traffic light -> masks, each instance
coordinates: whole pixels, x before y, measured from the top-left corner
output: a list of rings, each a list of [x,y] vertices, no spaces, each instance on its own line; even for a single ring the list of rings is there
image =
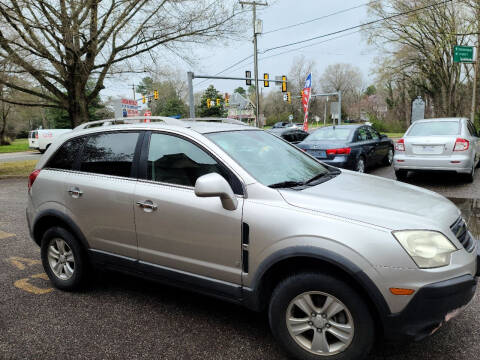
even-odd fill
[[[158,100],[159,96],[158,95],[158,91],[156,90],[154,90],[154,99],[157,100]]]
[[[303,98],[304,93],[303,89],[302,91],[301,89],[301,95]]]
[[[146,99],[145,95],[142,95],[142,103],[145,104],[146,103]]]
[[[269,75],[268,73],[264,73],[264,87],[269,87]]]
[[[281,86],[282,88],[282,92],[287,92],[287,78],[286,76],[282,76],[282,82]]]
[[[245,77],[247,78],[246,81],[246,85],[251,85],[251,71],[245,71]]]
[[[211,99],[209,98],[208,97],[206,101],[207,103],[207,108],[210,108],[211,106]]]
[[[291,103],[291,92],[286,92],[287,97],[287,101],[290,105]]]
[[[217,98],[216,101],[216,105],[219,106],[221,105],[221,101],[220,98]]]
[[[229,104],[229,94],[227,93],[226,92],[224,97],[225,99],[225,106],[227,106],[228,108]]]

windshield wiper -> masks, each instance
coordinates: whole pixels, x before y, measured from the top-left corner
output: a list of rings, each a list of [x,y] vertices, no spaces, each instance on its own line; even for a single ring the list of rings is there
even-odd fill
[[[335,176],[341,173],[341,171],[337,169],[332,169],[328,172],[322,173],[320,173],[316,175],[310,179],[304,182],[304,185],[307,185],[311,183],[324,177],[328,177],[329,178],[333,176]]]
[[[268,185],[268,187],[273,188],[287,188],[299,186],[304,185],[304,183],[303,182],[293,181],[284,181],[282,182],[276,183]]]

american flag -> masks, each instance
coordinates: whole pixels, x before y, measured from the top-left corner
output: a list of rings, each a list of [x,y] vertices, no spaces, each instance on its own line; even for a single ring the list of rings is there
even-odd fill
[[[303,127],[304,131],[308,131],[308,108],[311,92],[311,72],[307,77],[305,83],[303,91],[302,99],[302,103],[305,115],[304,120]]]

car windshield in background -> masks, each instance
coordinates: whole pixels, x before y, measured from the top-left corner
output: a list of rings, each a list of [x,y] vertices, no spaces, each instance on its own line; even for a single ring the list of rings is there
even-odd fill
[[[410,130],[406,136],[437,136],[454,135],[458,135],[460,131],[459,121],[432,121],[430,122],[425,122],[415,123]]]
[[[317,130],[308,137],[306,141],[315,140],[348,140],[353,129],[347,128],[339,128],[329,127],[327,128],[322,128]]]
[[[267,186],[285,183],[285,186],[278,185],[278,187],[288,187],[302,184],[315,177],[324,175],[329,173],[328,169],[299,150],[273,135],[263,131],[231,131],[206,134],[206,136],[219,146],[244,168],[248,172],[261,183]]]

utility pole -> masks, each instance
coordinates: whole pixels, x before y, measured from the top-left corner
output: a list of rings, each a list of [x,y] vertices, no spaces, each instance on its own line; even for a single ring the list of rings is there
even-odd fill
[[[476,101],[479,70],[480,50],[480,1],[476,1],[476,17],[478,33],[477,35],[476,56],[474,63],[473,86],[472,96],[471,115],[471,121],[474,125],[475,123]]]
[[[133,94],[133,100],[136,100],[135,85],[136,84],[132,84],[129,86],[132,86]]]
[[[261,3],[254,1],[240,1],[240,5],[252,5],[253,11],[253,33],[254,39],[253,37],[254,51],[254,76],[255,80],[254,85],[255,83],[256,107],[256,124],[257,128],[260,124],[259,122],[260,108],[260,102],[258,78],[258,63],[257,40],[256,16],[256,6],[267,6],[267,3]]]

